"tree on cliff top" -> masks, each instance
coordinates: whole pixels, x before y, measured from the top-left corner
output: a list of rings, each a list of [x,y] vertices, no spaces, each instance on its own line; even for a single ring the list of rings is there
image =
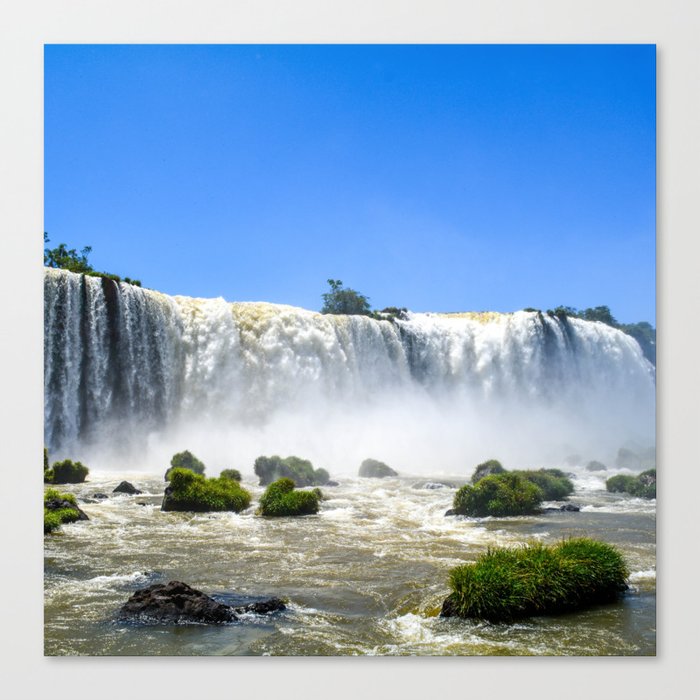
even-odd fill
[[[324,304],[320,313],[327,314],[370,315],[371,311],[368,298],[355,290],[347,288],[343,288],[343,284],[341,280],[328,279],[327,281],[331,288],[329,292],[322,294]]]

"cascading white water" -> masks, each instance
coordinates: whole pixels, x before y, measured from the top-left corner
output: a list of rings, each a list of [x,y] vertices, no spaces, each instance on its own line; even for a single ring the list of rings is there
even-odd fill
[[[511,465],[558,461],[571,452],[603,457],[631,439],[645,445],[654,443],[655,373],[634,339],[603,324],[574,319],[562,320],[533,312],[470,314],[410,314],[408,320],[380,321],[358,316],[331,316],[287,306],[171,297],[150,290],[48,268],[45,272],[45,440],[53,456],[65,455],[105,464],[160,469],[174,452],[188,447],[215,468],[238,465],[249,472],[257,454],[300,454],[333,471],[355,472],[361,459],[372,455],[408,472],[470,471],[476,460],[496,456]]]

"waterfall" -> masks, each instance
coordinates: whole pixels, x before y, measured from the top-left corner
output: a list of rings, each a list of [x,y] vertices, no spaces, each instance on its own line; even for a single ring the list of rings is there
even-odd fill
[[[654,443],[655,373],[633,338],[603,324],[574,319],[561,319],[536,312],[439,314],[416,313],[403,320],[377,320],[359,316],[331,316],[283,305],[170,296],[124,283],[52,269],[45,269],[45,442],[53,455],[104,457],[109,454],[146,466],[187,447],[225,465],[233,460],[244,466],[258,454],[297,452],[350,470],[359,455],[398,460],[409,470],[456,468],[466,460],[509,455],[513,459],[560,459],[567,450],[603,455],[632,439],[647,445]]]

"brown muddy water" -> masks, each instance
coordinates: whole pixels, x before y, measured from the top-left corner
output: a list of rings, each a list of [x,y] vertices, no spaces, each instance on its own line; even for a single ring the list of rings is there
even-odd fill
[[[299,518],[264,518],[254,515],[261,489],[249,475],[242,484],[254,494],[251,507],[243,513],[205,514],[161,513],[160,506],[164,485],[161,474],[95,472],[85,484],[63,486],[81,501],[98,492],[110,493],[110,499],[80,504],[91,520],[61,527],[59,532],[45,537],[45,655],[655,655],[655,535],[656,503],[604,491],[604,475],[580,472],[571,501],[582,506],[581,513],[555,512],[530,517],[473,519],[445,517],[456,489],[423,487],[431,478],[341,479],[338,487],[324,487],[325,500],[318,515]],[[553,543],[570,536],[589,536],[618,546],[631,570],[630,589],[620,602],[567,615],[533,618],[507,625],[437,617],[441,603],[448,593],[447,578],[451,567],[473,560],[490,545],[515,545],[534,540]],[[176,578],[226,603],[246,602],[259,596],[279,596],[288,600],[288,610],[269,617],[249,615],[230,625],[150,625],[119,622],[117,612],[135,589]],[[111,490],[124,478],[145,492],[141,495],[111,495]],[[465,483],[464,476],[450,479],[455,484]]]

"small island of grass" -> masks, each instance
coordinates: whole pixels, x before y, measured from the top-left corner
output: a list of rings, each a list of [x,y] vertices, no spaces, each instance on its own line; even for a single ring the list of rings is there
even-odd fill
[[[238,482],[229,478],[207,478],[188,469],[180,468],[174,468],[170,470],[170,484],[166,489],[161,509],[163,511],[181,511],[204,512],[231,511],[240,512],[249,506],[251,499],[250,493],[241,487]]]
[[[264,516],[292,516],[316,514],[319,509],[319,501],[323,498],[319,488],[309,491],[296,490],[294,482],[290,478],[283,477],[270,484],[260,500],[259,513]]]
[[[321,486],[326,484],[330,477],[328,471],[322,468],[315,469],[310,461],[294,456],[283,458],[276,455],[269,457],[261,456],[256,459],[254,465],[254,472],[259,478],[260,486],[266,486],[283,477],[292,480],[297,487],[312,486]]]
[[[47,457],[45,452],[44,469],[44,482],[56,484],[70,484],[83,483],[89,473],[89,469],[79,461],[74,462],[69,459],[54,463],[50,469],[46,469]]]
[[[529,515],[539,512],[539,507],[543,497],[542,491],[538,486],[516,472],[504,472],[482,478],[474,485],[467,484],[459,489],[455,495],[453,503],[454,514],[473,517]]]
[[[77,506],[77,502],[75,496],[69,493],[62,493],[55,489],[47,489],[44,495],[44,534],[48,533],[58,529],[63,524],[75,522],[79,520],[88,520],[87,515]]]
[[[571,611],[594,604],[614,602],[627,587],[625,580],[630,573],[620,553],[611,545],[586,538],[576,538],[549,547],[538,543],[519,548],[491,548],[474,563],[458,566],[450,572],[449,582],[452,592],[443,603],[441,616],[482,619],[492,622],[510,622],[527,616],[555,614]]]
[[[368,458],[363,461],[359,470],[359,476],[365,478],[382,478],[398,476],[398,473],[393,469],[379,460]]]
[[[166,472],[164,477],[165,481],[169,481],[172,470],[178,468],[187,469],[197,474],[203,475],[205,471],[205,464],[190,452],[190,451],[186,450],[176,454],[171,458],[170,467]]]

